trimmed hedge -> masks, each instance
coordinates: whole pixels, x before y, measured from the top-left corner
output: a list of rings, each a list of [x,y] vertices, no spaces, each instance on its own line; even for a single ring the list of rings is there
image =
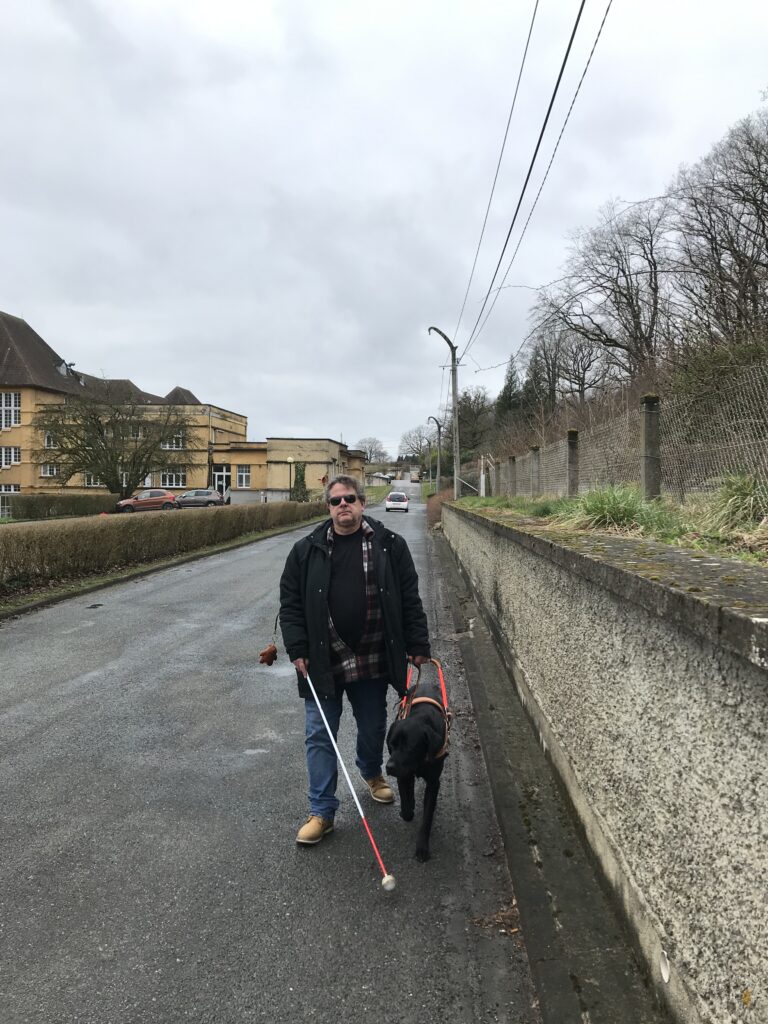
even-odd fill
[[[54,580],[70,579],[167,558],[231,540],[247,534],[301,522],[323,514],[326,506],[320,503],[274,502],[220,507],[99,516],[68,521],[24,523],[9,523],[0,530],[0,590],[11,591],[20,586],[43,585]]]
[[[23,520],[38,520],[68,516],[96,515],[105,511],[110,512],[114,510],[116,502],[120,499],[119,495],[100,492],[96,494],[8,494],[11,518]]]

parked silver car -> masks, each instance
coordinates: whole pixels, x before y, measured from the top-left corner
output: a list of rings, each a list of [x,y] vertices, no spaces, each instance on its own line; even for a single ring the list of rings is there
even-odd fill
[[[205,489],[196,489],[190,490],[178,495],[176,500],[181,508],[190,507],[210,507],[224,505],[224,500],[221,494],[217,490],[210,488]]]

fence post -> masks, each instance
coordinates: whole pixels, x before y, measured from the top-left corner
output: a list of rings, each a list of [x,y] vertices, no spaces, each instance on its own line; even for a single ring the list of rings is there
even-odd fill
[[[578,438],[579,432],[575,429],[569,429],[567,432],[567,497],[577,497],[579,493],[579,459]]]
[[[644,497],[649,500],[659,498],[661,491],[661,467],[659,417],[659,399],[657,395],[649,394],[642,397],[641,402],[641,480]]]
[[[532,446],[530,450],[531,452],[531,497],[535,497],[539,496],[541,492],[540,471],[540,446]]]
[[[508,488],[510,497],[516,497],[517,493],[517,483],[516,462],[516,458],[513,456],[508,459]]]

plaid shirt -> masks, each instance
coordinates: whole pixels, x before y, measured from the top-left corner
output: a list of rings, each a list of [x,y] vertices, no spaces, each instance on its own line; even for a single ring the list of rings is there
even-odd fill
[[[384,640],[384,620],[379,600],[373,562],[373,529],[363,520],[361,526],[363,532],[362,557],[365,581],[366,609],[365,627],[357,651],[353,651],[338,635],[329,611],[330,656],[333,675],[337,685],[365,679],[385,678],[388,673]],[[329,552],[332,552],[334,537],[332,524],[326,534]]]

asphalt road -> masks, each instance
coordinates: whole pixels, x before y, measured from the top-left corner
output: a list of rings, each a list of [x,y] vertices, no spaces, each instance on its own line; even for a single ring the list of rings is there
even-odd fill
[[[443,661],[456,718],[433,834],[433,860],[421,865],[413,858],[416,823],[402,823],[396,808],[364,803],[375,835],[398,889],[387,895],[351,799],[343,790],[336,831],[315,848],[297,848],[294,834],[307,813],[302,706],[284,650],[273,667],[259,666],[257,652],[271,639],[277,606],[277,584],[288,549],[308,528],[61,603],[0,625],[0,1023],[5,1024],[102,1024],[254,1021],[401,1024],[540,1021],[510,882],[442,575],[433,562],[417,486],[404,486],[414,496],[409,514],[368,510],[409,540],[419,571],[436,653]],[[346,711],[339,741],[348,764],[354,769],[352,718]]]

